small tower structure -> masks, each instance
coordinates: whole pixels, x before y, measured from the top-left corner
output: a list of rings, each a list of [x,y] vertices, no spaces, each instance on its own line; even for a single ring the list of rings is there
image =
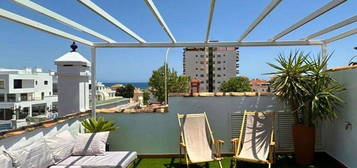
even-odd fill
[[[195,93],[199,93],[200,91],[200,80],[196,79],[192,79],[191,82],[191,94]]]
[[[90,69],[91,63],[79,53],[75,50],[78,48],[74,41],[71,46],[72,50],[55,60],[55,65],[57,65],[58,85],[58,110],[59,116],[63,116],[71,113],[82,112],[89,110],[89,100],[90,74],[91,76]]]

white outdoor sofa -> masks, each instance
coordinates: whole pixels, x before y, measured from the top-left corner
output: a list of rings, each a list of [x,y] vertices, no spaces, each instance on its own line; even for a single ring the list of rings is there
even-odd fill
[[[106,152],[105,155],[101,156],[71,156],[55,165],[50,166],[50,168],[127,168],[134,164],[134,160],[135,161],[137,157],[137,153],[135,152],[123,151],[115,151],[111,152]]]
[[[137,153],[133,151],[105,151],[105,145],[107,137],[99,143],[94,144],[94,147],[89,147],[85,145],[88,144],[93,145],[87,142],[94,142],[93,137],[92,141],[82,141],[75,138],[80,136],[73,136],[71,143],[70,143],[65,142],[72,138],[67,136],[71,133],[63,131],[63,132],[51,137],[43,137],[35,141],[20,147],[13,147],[7,150],[0,143],[0,168],[127,168],[132,166],[137,158]],[[83,155],[78,154],[78,147],[75,154],[76,146],[82,146],[88,147],[83,151],[88,152]],[[99,146],[103,146],[104,141],[104,149],[101,147],[102,153],[99,155],[87,154],[94,151]],[[76,141],[71,147],[71,144],[75,139]]]

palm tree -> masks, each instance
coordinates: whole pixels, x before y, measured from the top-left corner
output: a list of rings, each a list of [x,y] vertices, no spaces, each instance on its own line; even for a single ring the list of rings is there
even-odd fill
[[[344,90],[341,84],[331,77],[331,70],[324,70],[331,55],[326,58],[322,58],[319,56],[316,58],[312,57],[308,54],[298,51],[291,52],[287,58],[280,54],[276,60],[278,65],[267,63],[272,67],[278,71],[267,74],[274,75],[272,82],[272,87],[281,99],[287,103],[294,114],[295,118],[295,125],[300,125],[313,126],[319,120],[329,120],[337,118],[336,107],[343,101],[337,94]]]

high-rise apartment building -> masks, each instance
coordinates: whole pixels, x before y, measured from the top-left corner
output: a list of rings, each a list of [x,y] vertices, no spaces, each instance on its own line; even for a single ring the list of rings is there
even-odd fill
[[[210,92],[219,91],[220,86],[223,82],[228,80],[229,78],[234,77],[239,73],[238,69],[239,65],[238,63],[239,59],[239,53],[236,47],[211,47],[207,48],[199,47],[189,47],[184,49],[183,60],[183,71],[184,75],[190,76],[194,79],[200,80],[200,91],[205,92]]]

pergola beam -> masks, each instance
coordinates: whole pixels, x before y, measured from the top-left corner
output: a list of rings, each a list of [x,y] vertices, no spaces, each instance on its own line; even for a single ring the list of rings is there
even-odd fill
[[[275,46],[302,46],[317,45],[321,45],[324,43],[321,41],[306,41],[298,40],[296,41],[281,41],[269,42],[265,41],[261,42],[239,42],[235,41],[231,42],[207,42],[209,43],[203,42],[184,42],[170,43],[166,42],[148,43],[94,43],[94,46],[98,48],[174,48],[195,47],[234,47],[238,46],[243,47],[254,47]]]
[[[208,21],[207,30],[206,28],[205,42],[206,44],[209,40],[210,30],[211,28],[212,20],[214,12],[215,4],[215,0],[211,0],[209,14]]]
[[[25,25],[32,28],[46,32],[60,37],[64,38],[81,43],[89,46],[93,46],[93,43],[89,41],[79,37],[65,32],[38,22],[27,18],[16,14],[6,10],[0,8],[0,17],[1,17],[8,20]]]
[[[282,0],[272,0],[271,2],[264,10],[254,21],[240,37],[238,40],[240,42],[247,36],[248,36],[249,33],[252,32],[259,23],[264,20],[265,17],[270,14],[271,10],[272,12],[273,10]]]
[[[329,43],[339,40],[352,35],[357,34],[357,28],[355,28],[353,29],[338,35],[330,38],[323,41],[324,42],[328,44]]]
[[[271,39],[270,41],[275,41],[286,35],[291,32],[304,25],[314,19],[318,17],[332,9],[341,4],[347,1],[348,0],[332,0],[332,1],[328,3],[322,7],[312,13],[296,23],[278,34]]]
[[[64,24],[74,28],[78,30],[89,34],[93,36],[103,40],[107,42],[113,43],[117,42],[112,39],[94,31],[65,17],[42,6],[33,2],[30,0],[12,0],[15,2],[28,8],[47,16],[56,20]]]
[[[174,37],[166,23],[161,15],[159,11],[155,5],[152,0],[145,0],[145,2],[150,9],[153,14],[156,18],[159,23],[164,31],[165,31],[173,43],[177,42],[176,41],[175,37]]]
[[[146,41],[138,35],[124,25],[108,13],[104,10],[98,6],[90,0],[76,0],[78,1],[85,6],[103,18],[126,33],[127,34],[135,39],[141,43],[145,43]]]
[[[324,29],[310,35],[300,40],[308,40],[322,35],[330,32],[345,26],[353,23],[357,21],[357,15],[354,16],[349,18],[338,23]]]

